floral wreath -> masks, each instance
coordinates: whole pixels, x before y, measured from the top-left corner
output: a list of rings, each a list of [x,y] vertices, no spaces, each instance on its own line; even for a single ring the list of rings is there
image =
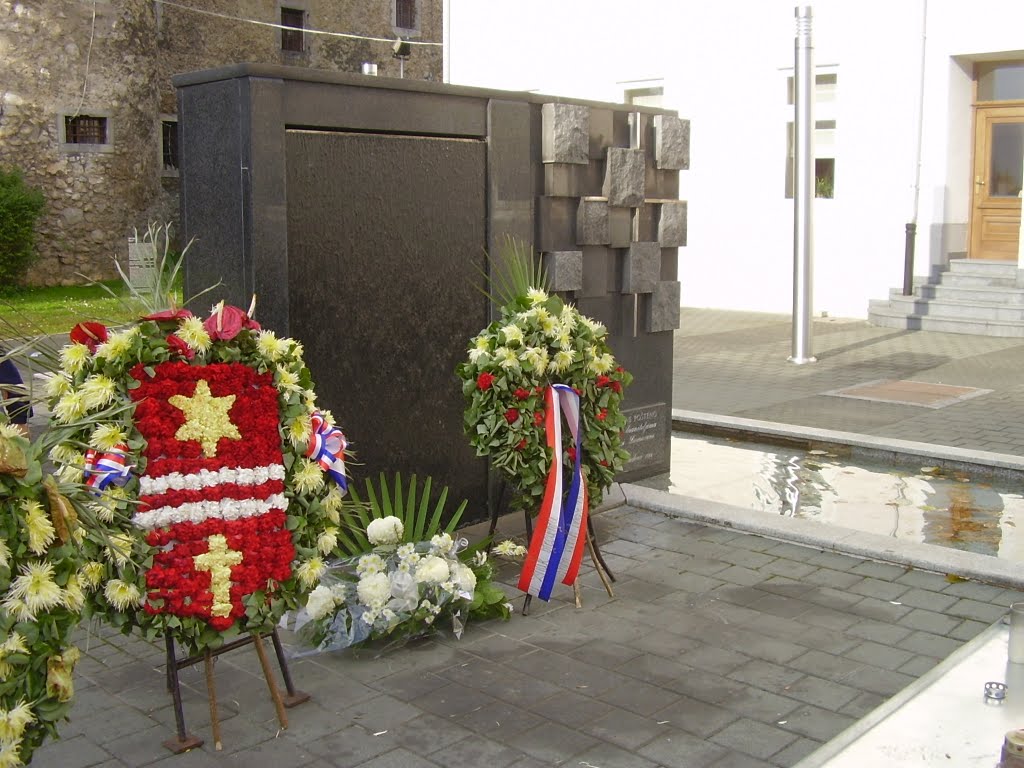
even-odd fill
[[[262,329],[246,312],[221,302],[204,322],[185,309],[155,313],[122,330],[110,331],[99,323],[80,323],[71,331],[71,344],[61,350],[61,369],[47,384],[53,423],[71,433],[49,453],[65,482],[84,482],[96,496],[90,506],[100,524],[84,538],[83,551],[96,588],[85,603],[85,615],[97,613],[127,632],[138,626],[148,638],[169,632],[192,652],[216,646],[234,634],[265,629],[301,603],[325,570],[325,560],[336,551],[344,485],[344,438],[327,411],[316,411],[312,381],[299,343]]]
[[[621,447],[621,434],[626,422],[620,408],[624,388],[632,381],[632,376],[617,364],[608,346],[605,326],[581,314],[576,307],[533,287],[524,295],[511,300],[502,310],[502,316],[470,341],[468,358],[457,367],[466,404],[463,427],[478,456],[487,456],[510,480],[517,493],[513,502],[534,513],[539,511],[552,458],[545,436],[546,389],[555,382],[571,386],[579,396],[582,422],[582,465],[591,506],[596,507],[630,455]],[[563,462],[570,468],[577,455],[574,443],[567,429],[563,436]]]
[[[73,694],[72,670],[81,653],[69,642],[92,582],[93,573],[84,567],[77,541],[85,531],[75,523],[77,514],[62,491],[74,494],[73,489],[59,488],[51,476],[44,477],[33,447],[13,426],[0,423],[0,767],[28,764],[36,747],[57,734],[57,723],[67,715]]]

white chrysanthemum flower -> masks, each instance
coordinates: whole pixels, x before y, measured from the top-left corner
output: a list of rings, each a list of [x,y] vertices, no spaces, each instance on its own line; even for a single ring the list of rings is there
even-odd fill
[[[36,720],[29,703],[23,700],[19,700],[18,704],[9,710],[0,710],[0,742],[10,744],[20,740],[27,726]],[[20,762],[12,765],[18,765]]]
[[[573,338],[571,333],[563,327],[555,340],[554,344],[562,349],[570,349],[573,345]]]
[[[328,526],[320,533],[317,539],[317,548],[322,554],[327,555],[337,547],[338,539],[338,528],[332,526]]]
[[[365,574],[379,573],[385,571],[385,563],[382,557],[375,553],[369,553],[360,557],[357,562],[356,573],[361,576]]]
[[[555,353],[549,366],[549,370],[555,373],[561,374],[570,368],[576,357],[574,350],[560,350]]]
[[[24,765],[20,756],[21,740],[17,740],[8,743],[0,741],[0,768],[20,768]]]
[[[450,578],[450,571],[448,563],[445,559],[434,555],[428,555],[421,560],[416,569],[415,577],[417,581],[432,584],[440,584]]]
[[[494,553],[501,556],[511,558],[518,558],[526,555],[527,551],[525,546],[518,544],[511,540],[506,540],[501,542],[493,548]]]
[[[488,559],[488,555],[486,550],[479,550],[474,553],[473,560],[474,564],[479,567],[484,565]]]
[[[112,523],[115,518],[115,506],[111,499],[106,498],[86,503],[87,508],[100,521],[106,523]],[[103,496],[108,496],[107,491],[104,491]]]
[[[533,307],[547,301],[548,295],[544,290],[537,288],[529,288],[527,292],[527,297]]]
[[[318,557],[314,557],[307,561],[303,561],[296,569],[296,575],[300,582],[305,587],[311,587],[318,582],[326,570],[326,566],[322,559]]]
[[[0,605],[1,609],[16,622],[35,622],[36,618],[28,606],[27,601],[22,598],[17,598],[9,593]]]
[[[435,535],[431,538],[430,543],[432,552],[446,554],[453,548],[454,541],[450,534],[445,532]]]
[[[0,438],[10,439],[15,438],[26,437],[22,429],[22,425],[16,425],[12,423],[0,423]]]
[[[119,579],[111,579],[104,585],[104,595],[109,603],[117,610],[123,612],[131,608],[140,606],[142,602],[142,596],[138,587],[132,583],[125,582]]]
[[[511,322],[500,329],[506,340],[506,344],[511,345],[520,345],[523,341],[523,333],[521,328],[517,325]]]
[[[577,328],[579,315],[578,311],[572,305],[565,305],[559,317],[559,320],[563,330],[571,332]]]
[[[0,567],[4,568],[9,567],[11,552],[8,546],[4,540],[0,539]]]
[[[263,356],[273,362],[277,361],[287,354],[290,345],[285,341],[278,338],[274,332],[265,329],[258,332],[257,337],[257,349]]]
[[[321,584],[316,587],[308,596],[306,606],[306,610],[312,620],[317,620],[325,617],[331,611],[335,608],[336,602],[334,594],[330,588]]]
[[[106,375],[98,374],[87,377],[79,389],[86,410],[92,410],[102,408],[109,404],[117,396],[117,385],[115,381]]]
[[[72,390],[64,395],[58,400],[53,409],[53,415],[56,421],[63,424],[67,424],[77,420],[83,417],[87,410],[84,398],[81,392],[76,390]]]
[[[44,390],[48,399],[57,399],[72,390],[72,384],[70,379],[65,373],[56,373],[47,377],[45,383]]]
[[[64,371],[73,375],[82,371],[93,355],[85,344],[73,343],[62,348],[60,352],[61,365]]]
[[[109,451],[119,445],[124,444],[127,438],[125,429],[119,425],[112,423],[101,423],[94,428],[89,438],[89,445],[101,451]]]
[[[16,631],[12,631],[8,637],[0,647],[0,652],[5,654],[18,653],[29,654],[29,648],[23,635]]]
[[[378,572],[379,573],[368,573],[361,577],[356,588],[358,599],[372,610],[378,611],[386,605],[391,596],[391,587],[390,580],[387,574]]]
[[[540,328],[548,338],[557,338],[561,332],[561,325],[557,318],[547,313],[544,317],[539,319]]]
[[[55,464],[81,463],[84,455],[69,445],[64,443],[59,443],[49,450],[48,456]]]
[[[292,392],[293,391],[298,391],[302,388],[299,383],[299,375],[292,370],[282,365],[277,365],[275,378],[277,388],[282,391]]]
[[[301,394],[301,398],[303,403],[310,412],[316,410],[317,395],[312,389],[304,389]],[[329,415],[331,413],[324,408],[325,419],[328,419],[333,425],[333,417]]]
[[[416,554],[415,544],[408,542],[399,546],[396,551],[396,554],[400,560],[406,560]]]
[[[48,546],[55,539],[55,529],[48,516],[40,503],[34,500],[25,500],[22,504],[29,541],[28,545],[33,554],[38,555],[44,554]]]
[[[48,562],[28,562],[21,565],[20,570],[21,574],[11,582],[8,592],[11,599],[24,601],[29,612],[34,615],[61,604],[62,600],[62,590],[53,579],[53,564]]]
[[[297,447],[305,447],[309,441],[312,434],[312,427],[311,416],[308,412],[298,415],[288,426],[289,439]]]
[[[321,489],[324,485],[324,480],[323,471],[319,464],[308,459],[302,458],[296,464],[296,468],[293,478],[293,483],[296,491],[300,494],[304,495],[313,493]]]
[[[184,319],[175,333],[175,335],[182,339],[190,348],[199,353],[205,352],[211,346],[211,339],[203,324],[203,320],[197,317],[193,316]]]
[[[531,367],[535,373],[542,374],[546,371],[548,363],[549,355],[547,348],[543,347],[529,347],[521,354],[520,359],[527,363]]]
[[[64,483],[75,484],[81,484],[84,480],[83,468],[84,464],[84,455],[77,453],[75,459],[59,466],[56,475],[59,480]]]
[[[105,574],[105,567],[102,563],[95,561],[90,561],[83,564],[79,570],[83,584],[91,591],[95,589],[100,585]]]
[[[517,353],[513,350],[507,347],[500,347],[494,351],[494,357],[501,368],[508,370],[519,370],[520,366]]]
[[[401,520],[393,515],[372,520],[367,527],[366,532],[368,540],[375,546],[396,544],[400,542],[404,534],[404,526]]]
[[[472,594],[476,588],[477,578],[475,572],[469,567],[461,563],[455,563],[451,568],[454,585],[457,589]]]
[[[606,353],[594,357],[588,364],[588,371],[596,375],[605,374],[612,370],[615,366],[615,362],[614,357],[610,354]]]
[[[334,484],[323,499],[322,504],[325,512],[329,519],[336,525],[340,524],[340,518],[339,513],[343,503],[343,498],[340,489]]]
[[[589,329],[596,339],[600,340],[606,335],[607,331],[605,327],[602,323],[595,321],[588,317],[580,314],[580,322]]]
[[[96,357],[116,361],[124,357],[132,350],[134,342],[140,331],[139,326],[132,326],[126,329],[109,334],[108,339],[96,348]]]

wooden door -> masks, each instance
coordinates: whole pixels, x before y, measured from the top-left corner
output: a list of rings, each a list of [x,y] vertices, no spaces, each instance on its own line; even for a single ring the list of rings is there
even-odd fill
[[[972,199],[969,259],[1017,260],[1021,221],[1021,192],[1024,181],[1024,106],[1010,106],[978,106],[975,112],[974,188]]]

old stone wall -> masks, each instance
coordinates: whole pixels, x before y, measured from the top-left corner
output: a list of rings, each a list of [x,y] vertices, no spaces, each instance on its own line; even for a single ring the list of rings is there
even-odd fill
[[[127,237],[151,223],[178,219],[178,178],[163,167],[161,118],[175,115],[176,96],[169,78],[175,74],[243,62],[270,63],[358,73],[364,61],[376,62],[380,76],[398,76],[398,61],[392,58],[391,41],[399,32],[413,41],[441,41],[442,31],[442,0],[417,0],[418,30],[406,31],[394,27],[394,0],[176,0],[169,4],[151,0],[0,0],[0,61],[4,61],[4,76],[0,82],[0,166],[21,168],[29,184],[44,191],[48,205],[39,227],[39,260],[28,275],[30,284],[66,284],[116,276],[114,260],[127,258]],[[280,30],[266,25],[279,22],[281,5],[305,11],[307,29],[380,37],[377,41],[305,32],[303,52],[281,51]],[[61,127],[65,115],[106,116],[110,134],[107,146],[61,144]],[[441,80],[441,46],[416,46],[405,66],[406,78]]]

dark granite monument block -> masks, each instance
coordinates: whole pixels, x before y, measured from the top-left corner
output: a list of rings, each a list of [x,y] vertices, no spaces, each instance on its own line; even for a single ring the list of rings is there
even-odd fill
[[[690,122],[671,115],[655,115],[654,119],[655,135],[655,160],[657,168],[661,169],[684,170],[689,168]]]
[[[687,201],[665,201],[660,206],[657,238],[662,248],[670,248],[686,246],[687,240]]]
[[[676,281],[659,281],[651,295],[646,320],[646,328],[649,332],[670,331],[678,329],[680,324],[680,283]]]
[[[629,115],[639,108],[409,81],[266,65],[242,65],[177,76],[181,145],[181,216],[183,240],[195,239],[186,260],[185,293],[191,296],[221,279],[218,295],[244,308],[258,294],[257,319],[267,328],[303,342],[323,406],[333,412],[356,452],[350,469],[357,479],[383,471],[428,474],[470,502],[467,523],[501,506],[485,459],[475,457],[462,431],[463,401],[454,368],[465,357],[468,341],[495,316],[479,291],[492,267],[487,257],[510,235],[546,253],[556,291],[574,294],[581,311],[606,325],[615,358],[637,376],[626,397],[636,455],[619,478],[626,481],[668,471],[673,334],[653,330],[671,324],[672,283],[676,278],[675,250],[660,250],[655,212],[678,192],[678,172],[655,167],[657,109],[642,108],[643,149],[629,150]],[[638,208],[642,243],[632,243],[632,209]],[[206,298],[194,310],[206,313]]]

